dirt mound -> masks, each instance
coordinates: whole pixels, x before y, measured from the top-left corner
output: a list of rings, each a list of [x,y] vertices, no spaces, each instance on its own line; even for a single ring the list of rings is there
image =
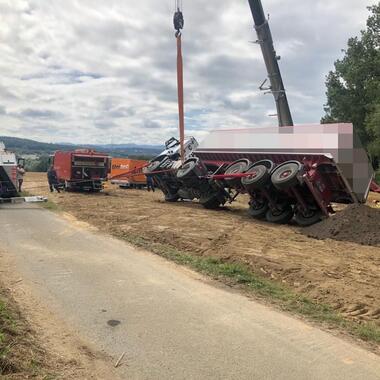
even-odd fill
[[[342,211],[323,221],[310,227],[303,229],[302,232],[308,236],[320,239],[326,239],[328,238],[343,241],[348,241],[364,245],[373,246],[380,246],[380,210],[363,205],[350,205]]]

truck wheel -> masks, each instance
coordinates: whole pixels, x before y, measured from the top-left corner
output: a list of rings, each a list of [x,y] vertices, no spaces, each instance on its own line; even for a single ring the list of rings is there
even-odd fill
[[[281,224],[285,224],[289,222],[292,218],[294,214],[292,207],[289,204],[278,210],[274,210],[268,209],[267,213],[266,214],[266,220],[271,223]]]
[[[188,200],[194,200],[192,199],[196,198],[191,190],[192,189],[184,189],[180,188],[178,191],[178,193],[179,199]]]
[[[191,176],[192,172],[196,165],[196,161],[195,161],[192,159],[185,161],[182,166],[178,169],[177,174],[177,178],[179,179],[183,179],[187,177],[187,176]]]
[[[236,174],[245,173],[251,163],[248,159],[240,159],[230,164],[226,169],[224,174],[226,175],[231,174]],[[225,179],[225,182],[231,187],[237,187],[241,186],[241,179],[239,178],[233,178],[229,179]]]
[[[208,197],[202,198],[201,197],[199,201],[205,209],[218,209],[221,203],[219,199],[216,195],[213,195]]]
[[[178,180],[179,180],[188,187],[192,187],[198,183],[199,177],[207,174],[207,170],[201,165],[198,158],[191,158],[186,160],[177,171],[176,176]]]
[[[299,226],[304,227],[310,226],[321,221],[322,219],[322,214],[320,210],[310,210],[310,212],[306,215],[301,211],[300,210],[295,213],[294,219]]]
[[[277,167],[274,171],[271,177],[271,181],[276,188],[280,190],[284,190],[296,185],[299,183],[297,176],[299,172],[301,167],[301,163],[294,161],[286,162]]]
[[[242,177],[241,181],[243,185],[246,189],[247,191],[251,191],[256,189],[260,189],[264,187],[268,182],[269,181],[271,176],[270,175],[267,168],[263,165],[259,165],[249,168],[246,172],[246,174],[251,174],[247,177]]]
[[[255,200],[250,203],[249,211],[248,211],[250,216],[256,219],[261,219],[265,218],[267,212],[269,207],[267,201],[263,200]]]
[[[179,198],[178,194],[172,194],[168,193],[170,194],[165,194],[165,201],[168,202],[177,202]]]

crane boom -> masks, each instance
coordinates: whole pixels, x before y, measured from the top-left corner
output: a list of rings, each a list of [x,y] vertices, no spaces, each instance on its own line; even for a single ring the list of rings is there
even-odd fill
[[[265,16],[261,0],[248,0],[251,10],[255,25],[255,29],[258,37],[258,41],[261,47],[262,52],[270,83],[270,87],[269,89],[273,94],[276,104],[279,126],[292,126],[293,122],[287,98],[278,63],[279,58],[276,54],[273,43],[273,41],[268,21]]]

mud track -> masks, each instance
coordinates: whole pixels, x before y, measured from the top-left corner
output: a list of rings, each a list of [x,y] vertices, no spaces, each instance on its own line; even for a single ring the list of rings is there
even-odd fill
[[[308,236],[297,226],[278,226],[253,220],[246,213],[248,199],[243,196],[234,204],[216,211],[205,210],[198,204],[182,202],[172,204],[164,202],[161,191],[150,193],[144,190],[122,190],[112,187],[108,188],[105,194],[78,194],[72,193],[52,194],[48,193],[44,174],[27,173],[25,188],[36,194],[46,195],[63,210],[73,215],[78,219],[97,227],[102,231],[121,237],[128,235],[171,246],[181,250],[204,256],[217,256],[231,262],[242,262],[248,264],[253,271],[272,279],[284,283],[296,291],[318,301],[329,304],[345,316],[356,321],[372,321],[380,326],[380,247],[360,244],[350,241],[343,241],[331,239],[315,239]],[[380,213],[374,202],[380,200],[378,195],[372,194],[367,205]]]

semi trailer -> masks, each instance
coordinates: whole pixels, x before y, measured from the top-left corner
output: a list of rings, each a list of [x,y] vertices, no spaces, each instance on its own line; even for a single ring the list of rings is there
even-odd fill
[[[67,191],[92,192],[98,192],[102,190],[110,169],[110,156],[90,149],[78,149],[74,151],[58,151],[54,153],[52,164],[57,174],[58,183]]]
[[[316,223],[333,212],[332,203],[364,203],[367,199],[374,173],[367,155],[356,134],[353,125],[348,123],[330,124],[294,125],[278,63],[279,58],[274,48],[271,32],[260,0],[248,0],[269,80],[269,87],[265,89],[273,94],[277,110],[278,126],[269,128],[257,128],[225,130],[221,129],[210,132],[200,144],[193,142],[196,147],[183,163],[176,155],[170,155],[164,152],[151,162],[147,169],[163,192],[167,201],[176,201],[180,199],[197,199],[204,207],[213,209],[228,202],[233,202],[240,193],[250,194],[249,212],[252,217],[275,223],[286,223],[293,219],[301,226],[306,226]]]
[[[113,184],[119,185],[120,188],[144,188],[147,184],[147,179],[143,172],[143,168],[148,164],[148,161],[142,160],[138,160],[126,158],[112,158],[111,165],[111,171],[109,175],[109,179],[112,185]]]

